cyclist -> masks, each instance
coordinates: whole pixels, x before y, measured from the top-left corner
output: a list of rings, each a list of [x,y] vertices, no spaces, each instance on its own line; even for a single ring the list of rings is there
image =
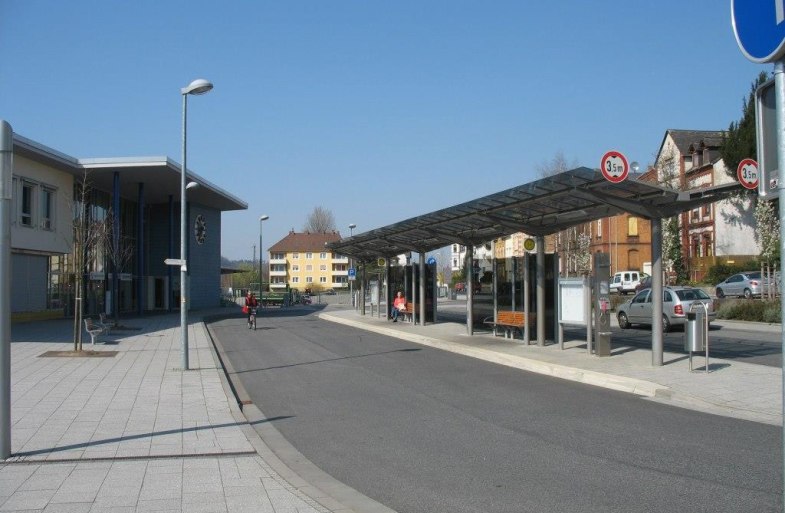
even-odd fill
[[[258,301],[254,295],[254,293],[249,291],[245,299],[245,305],[247,310],[248,316],[248,328],[250,329],[253,327],[255,330],[256,322],[256,310],[258,306]]]

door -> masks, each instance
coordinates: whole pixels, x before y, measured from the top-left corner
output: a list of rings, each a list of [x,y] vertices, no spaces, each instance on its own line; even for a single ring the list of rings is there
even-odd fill
[[[629,310],[629,321],[633,323],[649,323],[651,319],[651,309],[649,299],[650,290],[647,289],[640,292],[632,299]]]

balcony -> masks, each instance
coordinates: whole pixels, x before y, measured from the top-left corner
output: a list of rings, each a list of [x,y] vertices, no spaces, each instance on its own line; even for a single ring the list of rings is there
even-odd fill
[[[269,264],[272,265],[277,264],[281,264],[286,265],[287,263],[286,259],[284,258],[273,258],[269,260]]]
[[[347,263],[350,261],[349,260],[348,256],[335,256],[331,259],[333,263]]]
[[[275,276],[284,277],[287,275],[287,271],[285,270],[271,270],[269,273],[270,276]]]
[[[348,270],[334,270],[330,273],[334,276],[348,276]]]

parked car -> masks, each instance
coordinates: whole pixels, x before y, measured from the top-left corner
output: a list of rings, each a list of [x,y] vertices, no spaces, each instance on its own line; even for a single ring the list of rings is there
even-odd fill
[[[626,294],[631,292],[635,292],[636,288],[644,274],[637,271],[631,271],[621,271],[615,273],[610,282],[610,291],[622,294]]]
[[[674,326],[687,324],[687,313],[701,310],[705,308],[698,303],[703,303],[708,311],[708,319],[710,323],[717,318],[712,298],[702,290],[698,288],[679,286],[663,287],[663,313],[662,326],[663,332],[667,332]],[[648,288],[639,292],[631,299],[617,307],[617,319],[620,328],[625,329],[630,328],[633,324],[652,325],[652,289]]]
[[[455,292],[460,293],[466,293],[466,287],[464,282],[457,282],[454,288]],[[481,284],[478,282],[474,282],[473,287],[473,294],[477,294],[481,292]]]
[[[716,294],[718,298],[722,298],[726,296],[737,296],[746,298],[750,298],[761,295],[765,288],[762,280],[760,271],[748,271],[732,275],[715,286]]]
[[[333,289],[328,289],[323,293],[326,295],[336,295],[336,291]]]
[[[643,277],[640,282],[635,288],[635,293],[647,288],[651,288],[652,286],[652,277],[647,275],[647,276]]]

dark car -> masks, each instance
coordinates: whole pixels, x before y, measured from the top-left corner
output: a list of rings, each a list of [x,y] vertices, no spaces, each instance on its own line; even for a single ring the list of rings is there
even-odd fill
[[[652,277],[650,276],[645,276],[635,288],[635,293],[637,293],[644,289],[653,287],[652,286]]]
[[[328,289],[323,293],[326,295],[336,295],[336,291],[333,289]]]

